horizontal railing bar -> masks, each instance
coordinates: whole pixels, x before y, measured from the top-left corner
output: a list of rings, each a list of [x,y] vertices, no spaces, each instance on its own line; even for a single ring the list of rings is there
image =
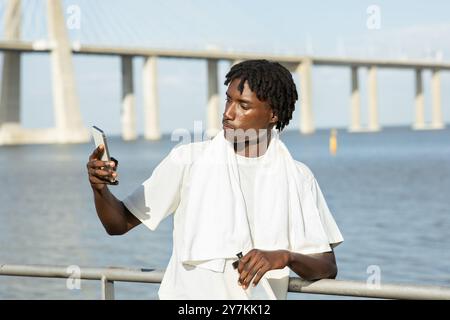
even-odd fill
[[[361,297],[387,299],[422,300],[450,300],[450,287],[436,286],[430,286],[403,284],[380,284],[376,286],[365,282],[345,280],[338,280],[324,279],[313,282],[306,281],[299,278],[290,278],[289,287],[290,292],[319,294]]]
[[[346,296],[391,299],[441,299],[450,300],[450,287],[414,285],[406,284],[380,284],[376,287],[372,284],[368,284],[364,282],[357,281],[324,279],[311,282],[295,277],[291,277],[289,283],[289,292]],[[79,278],[87,280],[102,280],[130,282],[161,283],[165,271],[152,269],[136,269],[116,267],[97,268],[85,267],[79,267]],[[4,264],[0,266],[0,275],[11,276],[36,277],[59,278],[67,278],[72,277],[73,266],[69,267],[57,266],[35,265],[10,265]]]
[[[165,271],[150,269],[133,269],[117,267],[98,268],[84,267],[80,267],[80,271],[79,278],[89,280],[101,280],[103,276],[112,281],[138,282],[157,283],[161,282]],[[58,266],[34,265],[0,265],[0,275],[36,277],[61,278],[68,278],[72,273],[73,268]]]

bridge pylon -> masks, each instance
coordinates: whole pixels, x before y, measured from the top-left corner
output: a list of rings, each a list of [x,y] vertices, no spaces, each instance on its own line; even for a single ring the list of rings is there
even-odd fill
[[[47,10],[49,41],[51,45],[51,63],[52,85],[55,127],[43,129],[29,129],[21,127],[20,114],[21,103],[20,98],[21,88],[20,84],[21,70],[20,66],[21,62],[20,52],[5,52],[3,58],[2,85],[0,99],[0,144],[41,143],[79,143],[89,141],[90,136],[82,121],[75,81],[71,46],[66,27],[62,6],[60,0],[47,0]],[[5,36],[6,40],[20,41],[21,7],[21,0],[9,0],[5,13]],[[33,106],[39,108],[43,106]]]

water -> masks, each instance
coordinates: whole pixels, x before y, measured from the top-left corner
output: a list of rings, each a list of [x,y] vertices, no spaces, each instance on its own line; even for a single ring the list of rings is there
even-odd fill
[[[300,136],[297,131],[286,131],[282,137],[294,157],[308,165],[316,176],[345,239],[344,243],[335,249],[339,270],[338,279],[366,281],[372,268],[379,268],[382,282],[437,285],[450,286],[450,243],[447,239],[450,228],[450,200],[448,196],[450,188],[450,130],[432,131],[412,131],[407,128],[388,128],[379,133],[348,134],[343,130],[338,131],[338,153],[334,158],[328,154],[329,131],[324,130],[310,136]],[[0,264],[42,264],[68,266],[73,265],[97,267],[109,266],[165,268],[171,253],[171,218],[164,221],[154,233],[141,225],[124,236],[112,237],[107,235],[96,215],[85,166],[93,146],[89,143],[77,145],[37,145],[0,147],[0,179],[2,183],[0,195]],[[111,154],[119,160],[120,185],[111,188],[118,198],[123,198],[151,174],[152,170],[176,143],[166,137],[160,142],[139,141],[126,143],[115,137],[109,139]],[[0,276],[0,299],[100,299],[100,281],[81,281],[81,290],[68,290],[64,279],[21,278]],[[144,284],[116,283],[116,299],[157,299],[158,285]],[[289,299],[325,298],[303,294],[289,294]]]

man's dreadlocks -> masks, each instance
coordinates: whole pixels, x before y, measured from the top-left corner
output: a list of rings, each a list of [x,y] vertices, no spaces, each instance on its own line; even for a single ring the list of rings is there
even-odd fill
[[[295,103],[298,98],[296,87],[291,74],[288,70],[279,63],[265,60],[248,60],[234,65],[227,74],[224,84],[227,85],[236,79],[241,79],[238,88],[242,95],[245,81],[247,81],[250,88],[256,95],[259,100],[267,102],[278,117],[278,121],[275,128],[282,131],[292,118],[292,114],[295,109]]]

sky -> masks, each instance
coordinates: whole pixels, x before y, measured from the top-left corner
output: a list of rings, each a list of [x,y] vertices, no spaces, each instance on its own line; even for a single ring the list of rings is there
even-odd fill
[[[73,19],[73,5],[80,12],[78,24],[68,31],[72,41],[87,44],[194,50],[217,49],[231,51],[282,54],[394,59],[424,59],[450,62],[450,1],[329,1],[195,0],[63,0],[66,19]],[[158,59],[158,82],[161,130],[166,134],[180,127],[192,130],[196,120],[206,121],[207,89],[206,60]],[[120,59],[116,57],[78,56],[73,57],[82,118],[86,126],[97,125],[110,134],[119,134],[121,130],[120,118],[121,96]],[[322,67],[313,68],[313,110],[315,126],[319,128],[346,128],[350,120],[350,69],[343,67]],[[51,86],[50,59],[48,54],[24,54],[22,61],[22,122],[25,127],[50,127],[54,125]],[[410,70],[379,69],[378,76],[379,121],[381,126],[412,125],[414,118],[414,72]],[[46,0],[22,0],[22,39],[28,41],[46,40],[47,35],[45,7]],[[138,133],[143,133],[142,84],[143,58],[135,58],[133,64]],[[450,82],[450,72],[441,72],[442,104],[445,123],[450,123]],[[363,125],[367,124],[367,69],[360,68],[359,74]],[[427,122],[431,119],[430,71],[425,71],[424,84]],[[299,126],[300,101],[288,128],[296,130]],[[219,80],[221,84],[230,66],[228,62],[219,63]],[[3,12],[7,0],[0,0],[0,40],[3,35]],[[220,92],[224,106],[226,87],[222,86]],[[375,8],[379,14],[375,14],[371,8]],[[293,79],[298,83],[297,74]]]

